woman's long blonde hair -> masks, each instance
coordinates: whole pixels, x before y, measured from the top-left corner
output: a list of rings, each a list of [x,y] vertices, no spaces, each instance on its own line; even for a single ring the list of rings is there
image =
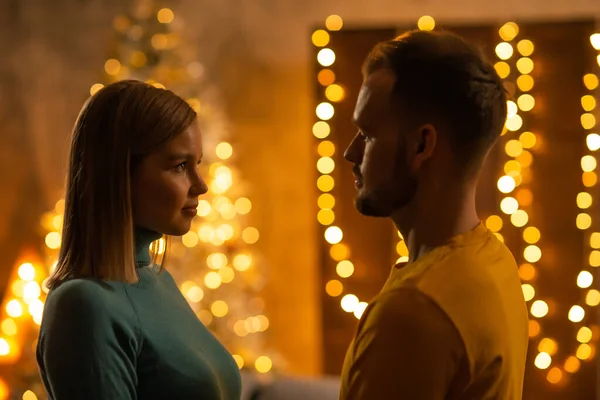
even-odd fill
[[[96,93],[83,106],[73,129],[66,189],[62,242],[57,265],[48,282],[48,288],[54,288],[67,279],[83,277],[130,282],[136,282],[138,278],[135,268],[135,263],[131,193],[131,176],[143,158],[188,128],[196,120],[196,113],[186,102],[171,91],[157,88],[140,81],[124,80],[107,86]]]

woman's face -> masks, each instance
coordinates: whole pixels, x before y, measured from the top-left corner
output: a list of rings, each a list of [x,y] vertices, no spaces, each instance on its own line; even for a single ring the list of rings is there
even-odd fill
[[[195,122],[190,127],[157,150],[144,158],[133,173],[132,178],[132,200],[133,218],[135,225],[164,234],[179,236],[188,232],[193,218],[197,213],[198,196],[206,193],[208,189],[206,184],[199,174],[197,168],[203,156],[201,132]]]

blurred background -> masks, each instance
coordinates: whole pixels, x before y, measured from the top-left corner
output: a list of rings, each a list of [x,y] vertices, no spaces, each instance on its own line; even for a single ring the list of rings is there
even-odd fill
[[[597,106],[600,65],[600,3],[596,0],[542,0],[489,2],[473,0],[326,0],[236,0],[28,0],[0,1],[0,247],[0,399],[46,399],[37,371],[34,351],[46,293],[43,284],[55,262],[60,244],[65,174],[71,128],[84,101],[103,85],[125,78],[141,79],[179,93],[198,111],[206,142],[208,194],[202,198],[191,233],[172,240],[165,261],[199,318],[227,345],[243,372],[246,399],[336,399],[342,360],[364,308],[381,287],[393,263],[408,256],[404,241],[388,221],[361,217],[353,207],[354,186],[350,167],[341,157],[354,132],[350,119],[361,81],[360,66],[371,46],[408,29],[443,29],[455,32],[480,46],[501,76],[511,97],[506,128],[483,173],[478,201],[482,219],[514,252],[530,312],[530,347],[524,399],[596,399],[598,390],[597,343],[600,333],[597,316],[600,295],[596,280],[600,263],[600,234],[596,153],[600,146]],[[156,242],[158,251],[163,253],[166,243]]]

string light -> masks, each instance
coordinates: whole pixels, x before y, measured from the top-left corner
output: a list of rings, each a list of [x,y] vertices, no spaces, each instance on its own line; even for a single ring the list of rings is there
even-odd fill
[[[344,21],[338,15],[331,15],[326,20],[326,29],[319,29],[313,32],[312,37],[313,45],[319,49],[317,53],[317,62],[323,67],[318,74],[318,81],[323,88],[323,101],[315,108],[315,114],[319,120],[312,126],[312,133],[318,141],[317,152],[319,156],[317,163],[317,169],[320,175],[317,179],[317,186],[321,193],[317,201],[319,208],[317,215],[317,220],[324,228],[324,239],[330,245],[329,250],[330,257],[334,262],[337,278],[329,280],[325,286],[326,293],[332,297],[341,297],[340,304],[342,310],[354,315],[358,320],[362,315],[367,304],[360,301],[356,295],[348,293],[344,295],[345,289],[341,279],[348,279],[354,274],[355,266],[350,260],[350,249],[344,242],[344,233],[341,227],[334,224],[336,217],[335,207],[336,201],[332,191],[335,186],[335,180],[333,176],[336,166],[333,157],[336,151],[335,145],[331,140],[327,140],[331,133],[331,127],[328,122],[335,116],[335,103],[342,101],[345,96],[345,90],[343,86],[336,82],[335,74],[331,68],[335,63],[336,57],[333,49],[325,47],[330,44],[331,37],[329,32],[341,29]]]

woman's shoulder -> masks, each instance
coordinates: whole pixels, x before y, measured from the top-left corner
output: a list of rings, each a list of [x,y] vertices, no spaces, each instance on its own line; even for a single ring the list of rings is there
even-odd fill
[[[79,278],[64,281],[49,292],[45,306],[45,315],[55,310],[64,315],[69,314],[93,315],[97,316],[108,315],[115,312],[122,312],[124,303],[128,303],[129,301],[121,286],[95,279]]]

